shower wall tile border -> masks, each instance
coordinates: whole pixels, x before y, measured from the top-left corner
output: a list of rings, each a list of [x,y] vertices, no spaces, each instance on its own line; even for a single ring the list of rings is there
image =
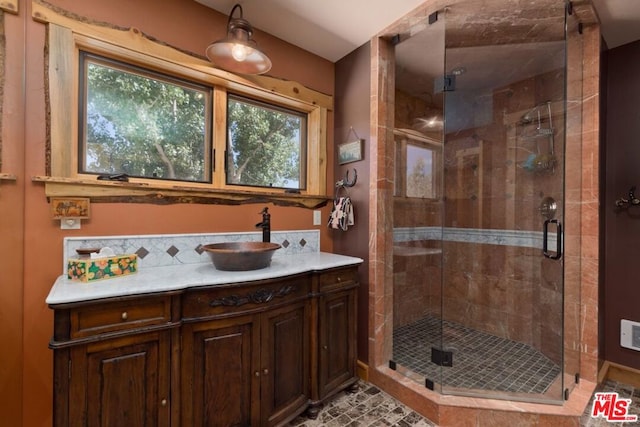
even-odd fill
[[[110,247],[117,254],[128,254],[137,253],[139,268],[156,267],[186,264],[210,263],[210,257],[201,249],[202,245],[213,243],[248,241],[262,241],[262,232],[228,232],[226,233],[168,234],[148,235],[65,237],[63,243],[63,263],[62,270],[65,275],[67,260],[76,256],[76,248],[97,248]],[[274,253],[274,258],[303,253],[314,253],[319,252],[320,244],[320,230],[296,230],[292,231],[271,231],[271,242],[279,244],[283,246]]]
[[[394,243],[403,243],[415,241],[422,241],[426,240],[470,243],[489,244],[505,246],[512,246],[533,248],[540,249],[543,247],[543,233],[539,231],[505,230],[495,229],[482,229],[438,227],[404,227],[402,228],[395,228],[393,233]],[[554,248],[556,244],[556,237],[554,233],[550,233],[548,237],[548,244],[550,248]]]

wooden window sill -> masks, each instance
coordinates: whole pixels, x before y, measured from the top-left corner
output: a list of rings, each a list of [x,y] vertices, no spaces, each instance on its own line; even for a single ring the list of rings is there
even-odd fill
[[[266,192],[236,191],[204,188],[162,184],[157,184],[129,182],[107,181],[45,176],[33,176],[32,181],[45,183],[45,193],[47,197],[87,197],[93,202],[120,202],[166,204],[181,203],[204,204],[219,204],[234,205],[258,203],[272,203],[282,206],[290,206],[314,209],[326,205],[331,198],[326,196],[307,195],[286,193]]]

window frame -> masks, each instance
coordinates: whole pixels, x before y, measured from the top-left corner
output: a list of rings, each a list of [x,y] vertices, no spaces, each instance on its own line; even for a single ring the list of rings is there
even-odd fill
[[[227,93],[227,106],[226,115],[228,118],[229,102],[232,99],[256,107],[268,109],[291,115],[296,115],[304,119],[302,130],[300,152],[300,173],[302,180],[301,184],[298,188],[288,187],[257,187],[249,186],[252,188],[267,188],[297,191],[305,191],[307,186],[307,165],[309,160],[307,143],[308,131],[308,114],[295,110],[270,103],[255,100],[239,94],[233,93]],[[230,182],[228,167],[228,161],[225,161],[225,185],[232,187],[242,187],[247,185]],[[230,148],[229,133],[229,124],[227,121],[226,132],[226,141],[224,155],[227,156]]]
[[[88,68],[90,64],[106,67],[122,72],[132,74],[181,87],[198,91],[203,94],[205,100],[204,111],[204,132],[203,139],[204,146],[203,155],[204,177],[199,180],[189,180],[177,178],[162,178],[136,175],[131,178],[147,179],[164,182],[165,181],[189,183],[211,183],[213,172],[212,162],[213,144],[212,134],[213,122],[212,114],[213,96],[213,87],[180,78],[126,63],[89,52],[80,49],[79,54],[79,64],[78,129],[78,175],[97,176],[107,172],[88,172],[86,162],[88,119]],[[115,173],[122,173],[125,171],[118,171]]]
[[[412,200],[439,201],[442,197],[441,170],[443,145],[440,141],[402,129],[394,129],[395,177],[394,197]],[[434,197],[427,197],[411,196],[407,195],[407,148],[409,145],[423,149],[429,149],[432,153],[432,186]]]
[[[264,76],[239,76],[214,68],[209,62],[160,43],[153,42],[135,29],[123,30],[93,26],[59,15],[38,3],[33,12],[34,18],[48,23],[48,47],[46,92],[49,115],[47,162],[46,176],[33,178],[45,182],[46,195],[85,196],[97,200],[103,199],[133,201],[142,198],[164,198],[164,202],[221,203],[235,204],[269,200],[287,205],[315,208],[327,203],[327,132],[328,112],[333,109],[333,97],[310,89],[293,82]],[[80,50],[143,68],[213,87],[213,103],[212,108],[213,168],[212,183],[168,181],[142,178],[130,178],[128,182],[95,181],[95,177],[78,173],[78,116],[79,54]],[[225,184],[224,151],[226,144],[226,115],[227,91],[257,101],[297,111],[307,115],[307,137],[306,188],[294,194],[278,189],[232,185]]]

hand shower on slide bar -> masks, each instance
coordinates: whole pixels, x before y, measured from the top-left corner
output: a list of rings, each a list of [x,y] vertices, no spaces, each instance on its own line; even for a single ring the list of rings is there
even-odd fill
[[[529,124],[536,120],[537,120],[536,136],[545,135],[553,135],[553,128],[551,108],[551,101],[547,101],[546,103],[537,105],[522,116],[521,121],[522,124]],[[547,128],[542,127],[541,107],[542,108],[546,104],[547,116],[549,123],[549,127]],[[553,154],[553,148],[551,148],[551,154]]]
[[[531,124],[537,119],[537,126],[534,134],[527,135],[523,134],[522,136],[527,139],[532,138],[537,138],[546,135],[549,139],[548,153],[541,153],[538,145],[536,142],[537,150],[537,154],[531,154],[526,161],[522,163],[522,167],[528,170],[537,172],[544,171],[553,171],[556,164],[554,137],[554,130],[552,121],[551,100],[536,106],[524,114],[519,122],[523,125]],[[540,112],[546,103],[546,115],[549,122],[549,127],[542,127],[543,118]]]

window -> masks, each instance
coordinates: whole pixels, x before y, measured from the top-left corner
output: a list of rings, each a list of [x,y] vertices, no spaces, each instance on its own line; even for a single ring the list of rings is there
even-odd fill
[[[202,182],[211,182],[211,89],[120,62],[82,52],[80,56],[81,68],[80,72],[81,88],[79,108],[82,112],[79,134],[79,172],[94,174],[126,174],[133,177]]]
[[[429,148],[423,147],[408,143],[406,147],[406,197],[431,198],[435,198],[434,173],[434,150]]]
[[[328,113],[333,107],[333,98],[294,82],[265,76],[238,76],[213,68],[208,61],[148,39],[141,32],[99,27],[71,20],[39,4],[34,4],[34,12],[47,21],[49,42],[47,94],[49,117],[46,176],[33,178],[44,182],[46,196],[88,197],[93,200],[165,203],[252,203],[270,200],[277,204],[314,208],[327,202],[327,131]],[[98,175],[127,173],[129,182],[108,182],[96,179]]]
[[[294,189],[304,189],[306,182],[306,115],[290,110],[232,95],[228,95],[227,124],[228,139],[226,155],[226,184],[237,184],[261,187],[270,187]]]
[[[409,131],[397,129],[394,131],[396,144],[395,157],[396,183],[395,196],[411,198],[436,199],[439,197],[438,166],[440,161],[441,143]]]

